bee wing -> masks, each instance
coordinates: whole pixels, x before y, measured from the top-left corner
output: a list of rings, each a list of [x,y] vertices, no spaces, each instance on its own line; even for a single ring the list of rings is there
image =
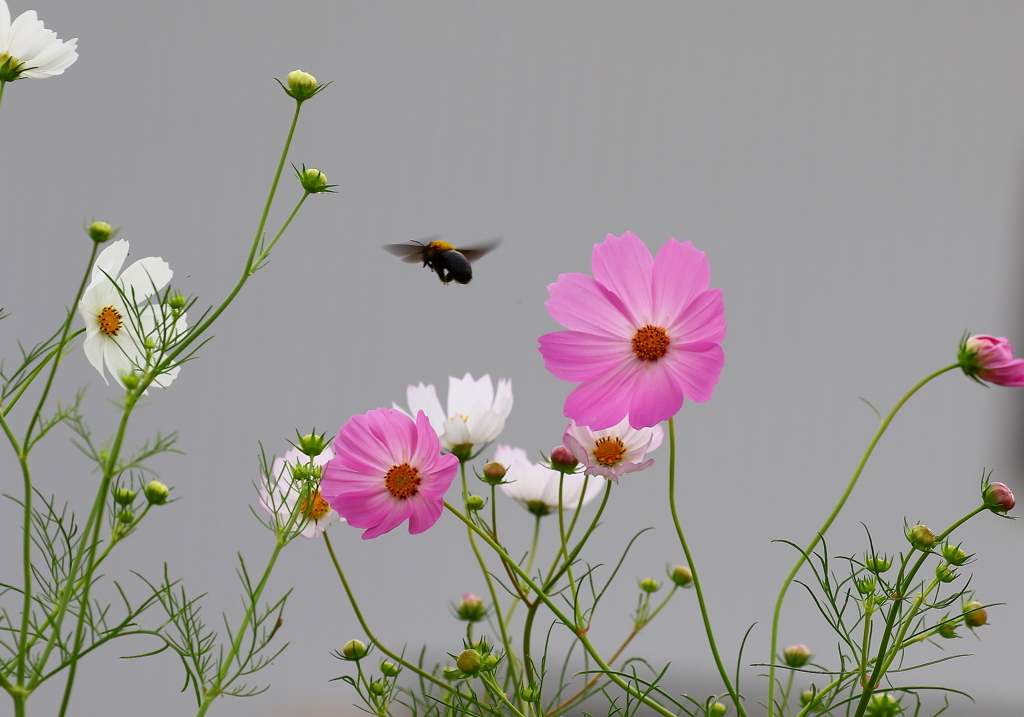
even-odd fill
[[[468,260],[472,262],[493,250],[504,241],[500,236],[486,241],[464,247],[460,247],[455,250],[461,253]]]
[[[396,256],[401,257],[404,262],[409,263],[417,263],[423,261],[423,253],[426,246],[438,237],[427,237],[422,240],[404,244],[391,244],[383,245],[382,248],[389,253]]]

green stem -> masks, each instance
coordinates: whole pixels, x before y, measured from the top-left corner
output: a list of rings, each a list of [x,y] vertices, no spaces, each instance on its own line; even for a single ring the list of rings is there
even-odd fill
[[[535,523],[531,547],[528,557],[526,571],[528,574],[532,572],[532,569],[535,559],[539,542],[539,537],[541,521],[541,516],[535,516]],[[511,624],[512,617],[518,605],[521,601],[520,596],[516,594],[506,616],[507,621]]]
[[[564,614],[545,592],[513,561],[509,558],[505,551],[484,532],[477,527],[465,516],[446,501],[445,507],[481,537],[500,557],[505,558],[510,566],[538,597],[566,627],[572,629],[577,638],[601,669],[622,689],[665,717],[676,717],[675,713],[630,685],[618,675],[612,673],[612,669],[603,659],[589,640],[587,634],[575,628],[572,620]]]
[[[795,672],[791,670],[787,680],[787,683],[783,693],[782,709],[779,711],[789,712],[789,699],[794,679]]]
[[[582,628],[582,617],[579,606],[578,595],[572,569],[572,561],[568,552],[567,537],[564,524],[563,495],[563,490],[565,473],[559,470],[558,517],[561,545],[561,550],[565,560],[566,571],[573,600],[574,623],[577,630]],[[582,494],[579,501],[582,502]]]
[[[714,636],[707,607],[696,566],[682,530],[675,499],[675,473],[676,443],[674,429],[674,418],[670,418],[668,423],[669,427],[670,448],[669,467],[669,498],[671,513],[678,538],[687,560],[693,579],[693,584],[697,597],[710,649],[721,677],[726,688],[741,717],[746,717],[746,713],[739,696],[734,687],[719,653]]]
[[[890,412],[882,421],[880,426],[863,455],[839,501],[823,525],[802,553],[784,581],[776,602],[773,617],[770,649],[771,653],[769,676],[769,687],[767,704],[769,717],[774,715],[774,696],[778,639],[778,631],[782,605],[789,587],[806,558],[817,545],[837,517],[854,488],[863,470],[875,447],[899,410],[916,392],[933,379],[947,372],[960,367],[959,362],[939,370],[925,377],[897,402]]]
[[[203,690],[204,698],[195,717],[200,717],[204,716],[215,698],[220,696],[226,686],[224,682],[239,651],[249,625],[258,606],[260,598],[280,553],[285,544],[278,540],[262,577],[250,600],[241,624],[237,629],[230,650],[223,660],[222,666],[210,687]],[[242,662],[240,669],[245,666]]]
[[[4,81],[0,80],[0,105],[2,105],[3,94],[4,92],[4,88],[6,84],[6,81]]]
[[[5,417],[18,401],[39,374],[57,354],[58,350],[54,348],[47,355],[24,381],[12,400],[4,407],[0,415]],[[84,333],[87,330],[83,328],[75,331],[68,336],[68,341]]]
[[[433,683],[444,690],[453,690],[452,685],[435,677],[415,664],[406,660],[401,656],[387,648],[371,631],[360,609],[334,551],[330,539],[325,531],[323,537],[335,569],[340,579],[358,622],[370,641],[387,656],[398,663],[409,669],[420,677]]]
[[[487,690],[491,693],[507,706],[516,717],[524,717],[523,713],[511,702],[508,699],[505,693],[497,684],[494,680],[493,676],[489,675],[481,675],[481,679]]]

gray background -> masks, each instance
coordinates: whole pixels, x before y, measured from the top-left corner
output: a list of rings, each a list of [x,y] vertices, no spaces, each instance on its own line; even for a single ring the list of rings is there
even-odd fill
[[[1016,3],[570,3],[82,2],[42,0],[34,6],[61,37],[80,37],[80,59],[60,78],[11,84],[0,109],[0,303],[14,314],[0,326],[0,347],[7,356],[56,324],[88,257],[82,218],[96,216],[123,228],[134,258],[159,254],[175,269],[174,285],[217,303],[239,275],[290,117],[291,103],[272,80],[297,67],[335,84],[304,108],[291,159],[324,170],[339,194],[310,199],[274,255],[217,325],[214,339],[166,393],[155,393],[132,427],[133,439],[178,427],[186,456],[169,456],[156,464],[182,501],[156,512],[112,557],[104,572],[132,586],[131,567],[156,576],[163,561],[196,593],[207,591],[207,620],[227,608],[237,620],[235,550],[258,566],[272,542],[250,515],[258,442],[281,453],[295,428],[334,430],[351,415],[404,398],[405,384],[470,373],[513,378],[516,405],[501,439],[536,452],[560,441],[565,386],[545,372],[534,338],[557,327],[544,311],[545,287],[564,271],[589,271],[590,246],[610,232],[634,231],[654,249],[673,235],[706,251],[727,308],[726,368],[711,403],[685,405],[681,415],[682,514],[705,581],[720,644],[731,660],[745,629],[756,620],[746,662],[766,659],[771,601],[794,554],[771,539],[808,540],[838,496],[877,424],[860,396],[885,409],[924,374],[952,362],[961,331],[1004,335],[1024,347],[1021,303],[1024,7]],[[1024,395],[948,374],[911,402],[886,436],[829,540],[837,554],[864,549],[863,519],[882,550],[900,550],[903,519],[944,527],[975,504],[983,466],[1022,492],[1020,434]],[[461,627],[448,617],[448,602],[484,587],[455,521],[447,517],[418,539],[399,530],[369,543],[342,526],[331,532],[377,632],[389,643],[458,651]],[[299,541],[284,552],[271,591],[294,587],[281,635],[293,644],[262,677],[274,687],[255,701],[220,701],[212,712],[226,716],[349,713],[350,688],[327,680],[345,671],[328,653],[360,633],[320,544]],[[991,626],[951,647],[979,656],[935,668],[926,678],[974,693],[978,705],[958,701],[952,714],[1016,714],[1022,699],[1021,526],[984,515],[962,530],[981,600],[1009,604],[991,611]],[[651,524],[591,635],[606,653],[625,635],[638,579],[681,560],[664,503],[665,459],[654,470],[623,480],[589,556],[607,560],[630,532]],[[114,644],[83,664],[75,696],[76,714],[191,714],[174,659],[118,660],[154,646],[134,638]],[[634,647],[659,662],[672,661],[671,685],[701,697],[716,688],[693,592],[686,592]],[[459,244],[502,234],[505,245],[478,264],[472,285],[443,287],[427,270],[400,264],[378,246],[437,233]],[[84,510],[96,478],[60,430],[37,455],[38,484]],[[114,430],[112,396],[77,348],[65,363],[57,396],[88,382],[90,415],[98,436]],[[805,642],[830,661],[835,643],[804,597],[794,590],[783,619],[782,644]],[[2,575],[17,576],[18,512],[4,507]],[[529,520],[515,505],[502,504],[507,540],[525,550]],[[275,228],[299,190],[286,178],[270,226]],[[4,453],[2,490],[21,491],[13,460]],[[43,690],[30,704],[37,715],[51,712],[54,691]],[[756,700],[764,688],[749,668],[746,688]]]

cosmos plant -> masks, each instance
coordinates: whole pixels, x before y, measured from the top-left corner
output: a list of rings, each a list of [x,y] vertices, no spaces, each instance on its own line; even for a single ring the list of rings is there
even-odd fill
[[[252,513],[266,530],[265,561],[257,568],[239,554],[243,614],[224,618],[224,636],[209,627],[204,601],[172,576],[188,567],[140,564],[125,572],[107,558],[136,533],[156,539],[150,511],[171,511],[180,530],[191,529],[190,505],[151,471],[154,457],[175,450],[176,434],[160,433],[130,449],[128,439],[139,410],[194,379],[198,355],[215,322],[246,320],[226,310],[261,270],[309,196],[333,192],[323,171],[295,166],[295,205],[276,232],[267,225],[302,108],[328,86],[297,69],[278,82],[295,111],[257,228],[234,288],[207,308],[171,284],[175,275],[141,227],[131,241],[143,257],[126,265],[129,243],[108,222],[91,221],[82,244],[82,276],[52,334],[0,369],[0,424],[23,478],[14,503],[21,529],[19,574],[5,577],[0,599],[0,684],[23,717],[35,692],[52,688],[61,717],[84,708],[73,698],[80,662],[107,643],[131,635],[148,646],[127,656],[146,658],[164,651],[178,658],[198,717],[229,696],[255,696],[268,687],[254,677],[297,638],[283,617],[289,592],[270,579],[283,551],[312,550],[338,581],[294,588],[338,591],[322,624],[356,632],[336,650],[350,698],[374,716],[552,717],[607,709],[608,717],[761,715],[866,717],[924,713],[924,686],[906,673],[940,660],[934,646],[983,629],[998,613],[970,572],[976,554],[962,542],[961,526],[980,515],[1013,518],[1015,499],[1010,487],[982,471],[974,504],[948,526],[904,525],[902,540],[882,545],[871,538],[835,558],[824,541],[901,406],[932,381],[958,368],[979,384],[1024,387],[1024,364],[1005,337],[964,335],[953,363],[925,376],[886,413],[847,483],[830,487],[837,500],[823,520],[799,528],[805,542],[791,542],[794,561],[770,604],[755,616],[771,648],[758,658],[718,642],[705,585],[730,566],[702,570],[687,540],[677,498],[676,415],[712,398],[725,362],[724,294],[712,287],[709,257],[688,240],[649,245],[632,233],[610,234],[591,249],[591,274],[560,274],[550,285],[546,309],[562,328],[539,336],[540,361],[564,386],[564,418],[551,417],[559,431],[548,436],[534,406],[513,408],[512,380],[450,376],[444,407],[429,376],[407,377],[406,408],[365,406],[341,414],[350,399],[335,381],[330,431],[297,430],[279,457],[258,449],[258,467],[218,477],[251,498]],[[12,21],[5,1],[0,0],[0,101],[6,82],[59,75],[77,59],[76,40],[62,41],[28,10]],[[447,561],[469,560],[479,571],[439,606],[400,570],[380,569],[365,590],[351,584],[344,565],[371,561],[369,541],[424,541],[431,576]],[[707,646],[670,642],[690,663],[708,654],[722,684],[715,695],[678,695],[665,682],[692,674],[638,653],[634,639],[664,612],[676,611],[663,630],[673,635],[680,611],[699,613]],[[91,466],[92,502],[64,504],[63,475],[49,483],[35,468],[36,448],[58,425],[67,425]],[[109,433],[97,437],[85,419],[82,396],[57,401],[58,369],[73,362],[96,369],[104,383],[95,387],[114,406]],[[793,583],[803,584],[835,637],[828,646],[781,642],[786,598]],[[448,619],[444,643],[419,648],[416,635],[377,635],[359,595],[372,596],[378,613],[411,611],[417,624]],[[609,594],[629,595],[637,605],[616,649],[605,647],[617,623],[596,609]],[[664,562],[666,574],[625,577],[626,554],[638,548]],[[470,248],[468,257],[430,258],[440,279],[469,280]],[[660,513],[672,521],[673,539],[647,543],[645,522]],[[626,509],[642,485],[664,496],[641,511]],[[942,688],[941,712],[963,694],[956,685]],[[393,377],[375,389],[382,404],[397,389]],[[687,496],[687,510],[723,511]],[[797,624],[785,623],[786,637],[805,628],[806,609]],[[739,682],[745,665],[766,679]]]

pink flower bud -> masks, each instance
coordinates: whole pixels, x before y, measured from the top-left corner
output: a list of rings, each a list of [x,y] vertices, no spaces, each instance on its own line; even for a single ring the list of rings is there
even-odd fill
[[[563,445],[560,445],[552,449],[550,456],[551,468],[564,473],[570,473],[574,471],[578,465],[578,460],[568,448]]]
[[[983,491],[983,498],[986,506],[993,512],[1003,514],[1011,510],[1015,505],[1015,499],[1013,494],[1005,484],[998,482],[987,484]]]
[[[965,339],[961,343],[958,354],[959,363],[964,373],[973,378],[1005,386],[1024,386],[1024,359],[1013,359],[1012,347],[1006,338],[983,335],[976,335]]]
[[[483,600],[479,597],[471,593],[466,593],[461,601],[456,608],[456,614],[459,619],[469,622],[477,622],[483,619],[486,613],[486,608]]]
[[[802,644],[786,647],[783,653],[784,660],[788,666],[796,668],[804,666],[808,662],[811,657],[811,652],[806,646]]]

